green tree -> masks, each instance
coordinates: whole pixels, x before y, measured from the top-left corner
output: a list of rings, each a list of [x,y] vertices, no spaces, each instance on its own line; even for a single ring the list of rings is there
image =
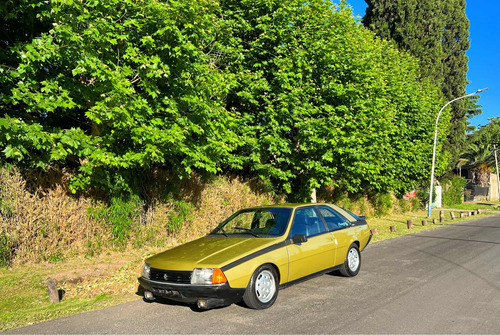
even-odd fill
[[[442,41],[444,56],[442,61],[443,67],[443,75],[442,86],[443,92],[448,101],[465,94],[465,89],[468,83],[466,74],[468,70],[468,59],[466,53],[470,46],[469,37],[469,21],[465,13],[465,0],[448,0],[443,2],[446,23],[443,35]],[[450,168],[455,166],[461,153],[466,145],[465,141],[467,124],[467,117],[476,115],[481,113],[480,109],[469,100],[460,100],[451,105],[451,116],[450,129],[447,142],[444,149],[450,152],[452,158]]]
[[[494,171],[495,166],[494,155],[494,147],[499,148],[500,146],[500,117],[495,118],[491,118],[488,124],[467,135],[467,148],[462,154],[463,163],[469,165],[473,170],[476,183],[483,185],[487,183],[490,173]]]
[[[328,184],[349,192],[395,191],[403,193],[428,176],[433,128],[438,107],[443,104],[441,93],[426,79],[421,79],[417,60],[407,52],[399,51],[392,42],[383,41],[353,21],[351,12],[344,4],[333,6],[330,1],[268,0],[174,0],[170,1],[122,0],[76,2],[57,0],[40,9],[38,17],[49,22],[47,31],[40,29],[29,39],[10,44],[6,47],[18,61],[11,67],[2,67],[1,80],[8,84],[0,97],[0,140],[2,158],[29,167],[43,167],[47,164],[73,166],[80,171],[71,183],[74,190],[95,186],[113,193],[132,190],[143,169],[158,165],[173,170],[182,178],[194,171],[211,174],[230,171],[260,178],[278,193],[288,193],[293,200],[307,200],[312,188]],[[445,111],[442,121],[447,122],[450,115]]]
[[[244,153],[243,167],[247,173],[258,175],[296,200],[307,200],[312,187],[329,184],[350,192],[397,190],[403,192],[428,175],[431,134],[441,95],[425,80],[420,82],[418,65],[415,59],[390,43],[376,39],[372,33],[357,25],[352,19],[352,12],[343,6],[333,8],[329,1],[316,0],[306,3],[299,1],[245,1],[221,1],[225,16],[233,30],[231,44],[235,50],[230,68],[240,77],[240,85],[231,91],[227,99],[228,109],[237,111],[240,116],[241,145],[238,151]]]
[[[51,30],[37,34],[28,42],[9,44],[8,48],[19,60],[19,65],[2,73],[2,80],[12,87],[0,97],[0,140],[5,158],[17,161],[31,167],[42,167],[46,164],[71,164],[79,168],[80,174],[72,182],[73,189],[84,188],[92,185],[108,189],[128,189],[132,180],[137,179],[137,172],[152,165],[162,165],[175,169],[180,176],[189,176],[193,169],[214,173],[219,170],[219,161],[230,161],[229,154],[236,140],[231,131],[232,115],[224,109],[223,98],[231,86],[232,77],[214,66],[209,51],[211,43],[220,31],[220,22],[217,18],[218,4],[211,0],[149,1],[122,0],[77,2],[60,0],[51,2],[43,14],[51,18]]]
[[[465,0],[410,0],[406,1],[388,0],[366,0],[368,7],[363,21],[364,25],[373,31],[381,38],[394,40],[400,48],[409,51],[420,60],[421,74],[423,78],[429,78],[440,87],[446,99],[451,100],[465,94],[465,88],[467,84],[466,74],[468,70],[466,52],[469,47],[469,22],[465,13]],[[461,100],[451,106],[451,120],[449,125],[448,138],[444,148],[451,156],[450,167],[455,165],[465,144],[465,133],[467,125],[467,115],[469,111],[473,115],[481,112],[469,102]]]

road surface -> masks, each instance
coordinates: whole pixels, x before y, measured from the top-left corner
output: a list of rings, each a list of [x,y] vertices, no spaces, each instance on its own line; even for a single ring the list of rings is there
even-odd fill
[[[167,333],[289,333],[300,334],[323,333],[425,333],[429,334],[444,333],[500,333],[500,215],[443,227],[434,230],[371,244],[362,254],[362,267],[358,277],[346,278],[335,275],[324,275],[280,291],[278,299],[271,309],[260,311],[251,310],[239,305],[201,312],[192,310],[189,306],[161,303],[147,303],[140,300],[96,311],[84,313],[10,331],[8,333],[68,334],[83,333],[148,334]]]

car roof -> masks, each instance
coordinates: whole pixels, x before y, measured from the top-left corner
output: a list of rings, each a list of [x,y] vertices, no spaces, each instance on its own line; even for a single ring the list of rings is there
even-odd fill
[[[341,207],[338,206],[333,204],[323,203],[283,203],[285,204],[264,205],[252,208],[289,208],[293,209],[302,207],[313,206],[320,206],[322,205],[327,206],[339,213],[350,221],[352,222],[357,220],[356,218],[352,216],[352,214]]]

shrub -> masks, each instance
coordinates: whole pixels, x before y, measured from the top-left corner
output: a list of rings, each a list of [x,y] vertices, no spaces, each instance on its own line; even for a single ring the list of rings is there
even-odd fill
[[[393,207],[393,201],[390,193],[378,193],[373,196],[370,199],[374,208],[374,212],[375,216],[381,216],[388,215]]]
[[[411,200],[407,200],[403,198],[402,198],[400,199],[399,200],[399,206],[402,213],[405,213],[410,211],[412,206],[411,205]]]
[[[191,220],[194,207],[190,203],[183,201],[175,201],[174,205],[174,209],[169,214],[169,220],[167,224],[167,230],[171,233],[178,232],[187,220]]]
[[[119,244],[124,243],[129,237],[131,228],[134,222],[138,222],[139,221],[142,208],[142,204],[138,197],[133,197],[129,199],[125,199],[121,197],[113,197],[108,207],[102,204],[96,207],[88,208],[88,216],[93,219],[103,220],[112,227],[112,234],[115,240]]]
[[[455,175],[451,175],[446,177],[446,179],[442,182],[443,186],[443,194],[442,198],[444,206],[451,206],[463,203],[464,194],[464,190],[466,183],[465,178]]]
[[[12,256],[12,252],[9,241],[9,240],[7,236],[8,235],[2,234],[0,236],[0,267],[8,267],[10,263]]]

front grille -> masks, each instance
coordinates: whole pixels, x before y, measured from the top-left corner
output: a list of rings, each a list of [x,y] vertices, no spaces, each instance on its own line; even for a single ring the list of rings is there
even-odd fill
[[[150,270],[150,279],[156,281],[168,282],[173,283],[178,283],[189,284],[191,279],[191,271],[178,271],[164,270],[152,268]]]

